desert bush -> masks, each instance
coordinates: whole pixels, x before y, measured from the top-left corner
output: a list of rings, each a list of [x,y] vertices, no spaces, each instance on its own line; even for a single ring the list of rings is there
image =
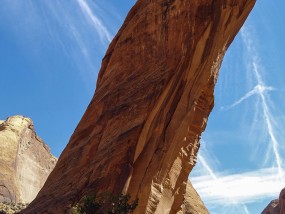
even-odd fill
[[[124,214],[133,213],[138,204],[138,199],[135,200],[130,202],[130,195],[126,194],[113,195],[108,193],[104,193],[96,197],[96,194],[85,196],[73,207],[71,213],[74,214]]]

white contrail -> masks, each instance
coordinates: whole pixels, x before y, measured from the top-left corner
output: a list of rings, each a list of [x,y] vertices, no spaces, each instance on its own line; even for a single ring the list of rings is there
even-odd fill
[[[263,112],[265,119],[267,127],[268,133],[270,137],[272,144],[273,149],[279,173],[278,173],[281,178],[283,174],[282,169],[282,161],[279,154],[278,147],[278,142],[275,136],[273,128],[272,123],[271,115],[268,106],[267,101],[265,97],[265,95],[261,89],[258,93],[260,97],[262,102],[262,106]],[[256,74],[257,79],[258,81],[258,70],[257,66],[253,61],[253,67]],[[262,83],[261,79],[260,82]]]
[[[244,206],[245,212],[245,214],[250,214],[249,210],[248,210],[247,206]]]
[[[219,190],[217,191],[228,192],[227,190],[221,181],[215,174],[213,170],[212,170],[210,166],[207,162],[205,158],[200,154],[198,154],[198,158],[203,167],[204,167],[210,176],[211,180],[214,181],[214,186],[219,187]],[[246,205],[242,203],[239,203],[242,207],[244,210],[245,214],[250,214]],[[238,204],[237,202],[229,197],[229,201],[230,200],[232,204]]]
[[[274,132],[272,122],[273,120],[268,106],[268,102],[266,98],[265,93],[266,89],[272,90],[272,88],[265,85],[262,79],[259,69],[258,61],[259,57],[253,45],[253,43],[249,35],[245,32],[244,27],[241,31],[241,36],[244,43],[247,49],[248,53],[252,56],[252,60],[251,65],[253,69],[255,78],[257,82],[257,87],[253,90],[253,94],[256,93],[261,99],[262,108],[265,121],[267,127],[267,131],[269,135],[271,141],[274,154],[277,167],[278,167],[278,173],[280,178],[282,178],[283,173],[282,166],[282,160],[281,160],[278,148],[279,145]]]
[[[112,38],[112,37],[108,30],[107,29],[103,24],[99,18],[95,15],[93,13],[87,2],[84,0],[77,0],[78,3],[82,10],[90,19],[92,23],[99,35],[101,42],[103,43],[106,38],[108,42],[111,42]]]
[[[263,85],[258,84],[258,85],[255,86],[254,89],[253,89],[247,93],[242,97],[238,100],[233,103],[232,105],[224,107],[221,107],[222,110],[228,110],[234,107],[235,107],[240,104],[244,101],[250,97],[254,95],[256,95],[260,93],[263,93],[265,91],[275,90],[274,89],[273,87],[266,87]]]
[[[231,105],[227,107],[222,107],[222,109],[228,110],[238,105],[250,97],[254,95],[258,95],[260,97],[262,106],[263,114],[267,128],[267,131],[269,135],[271,141],[274,154],[279,176],[281,178],[283,174],[282,165],[282,160],[281,160],[278,148],[278,142],[275,136],[272,123],[273,120],[269,109],[267,100],[265,94],[266,96],[265,92],[270,90],[274,90],[275,89],[271,87],[267,87],[264,83],[261,76],[258,65],[258,55],[253,46],[253,42],[243,28],[241,31],[241,36],[244,43],[248,51],[252,57],[251,67],[252,67],[257,84],[254,89],[250,91],[245,95]]]
[[[198,158],[200,161],[200,162],[202,165],[206,170],[208,172],[212,179],[217,180],[217,178],[213,171],[207,163],[203,156],[199,154],[198,153]]]

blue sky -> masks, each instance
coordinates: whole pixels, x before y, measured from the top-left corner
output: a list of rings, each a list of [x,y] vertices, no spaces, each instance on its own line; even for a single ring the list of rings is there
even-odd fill
[[[259,0],[245,25],[232,44],[225,57],[215,91],[215,106],[203,135],[197,165],[189,177],[211,213],[260,213],[270,200],[278,197],[279,192],[285,185],[284,159],[285,119],[285,102],[284,98],[285,86],[285,40],[285,31],[283,26],[285,2],[280,0],[273,1]],[[103,56],[109,43],[121,25],[128,11],[135,2],[134,0],[110,0],[104,1],[76,0],[67,2],[58,0],[50,1],[27,0],[23,1],[9,0],[2,0],[0,6],[0,100],[0,120],[12,115],[21,114],[32,118],[39,136],[50,146],[53,153],[58,156],[67,143],[93,95],[97,76]]]

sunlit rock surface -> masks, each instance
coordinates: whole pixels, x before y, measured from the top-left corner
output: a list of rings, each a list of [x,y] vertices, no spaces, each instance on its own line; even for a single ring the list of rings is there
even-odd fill
[[[180,213],[199,214],[207,214],[209,213],[207,209],[202,201],[200,197],[192,185],[190,181],[188,181],[186,189],[186,193],[184,195],[184,200],[182,205],[182,209],[181,209],[176,213]]]
[[[26,203],[30,202],[34,199],[46,180],[56,163],[57,159],[51,154],[48,146],[36,135],[32,120],[29,118],[21,116],[13,116],[4,121],[0,121],[0,202]]]
[[[188,176],[196,162],[200,136],[206,127],[207,119],[214,105],[213,93],[219,70],[225,52],[244,22],[254,5],[255,0],[203,0],[199,1],[179,0],[138,0],[128,15],[123,25],[111,43],[103,60],[97,83],[95,94],[67,146],[60,157],[57,165],[37,197],[23,213],[66,213],[74,203],[84,195],[93,192],[127,192],[133,197],[138,197],[139,203],[135,213],[179,213],[183,212],[185,198],[192,198],[186,194]]]

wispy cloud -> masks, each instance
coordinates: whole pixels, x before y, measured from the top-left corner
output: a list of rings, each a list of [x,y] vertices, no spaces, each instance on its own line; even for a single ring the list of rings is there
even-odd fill
[[[211,201],[218,201],[222,202],[221,204],[225,205],[225,198],[221,197],[220,194],[225,195],[227,196],[226,200],[229,205],[234,206],[240,206],[242,210],[243,210],[245,214],[249,214],[249,212],[247,206],[242,202],[237,201],[234,197],[231,197],[231,193],[229,188],[227,187],[231,185],[226,185],[220,177],[216,175],[214,171],[208,163],[208,162],[204,156],[200,153],[198,156],[198,162],[200,162],[202,167],[206,170],[206,174],[202,176],[192,177],[191,180],[194,186],[198,191],[200,195],[204,202],[208,204],[213,203],[217,203]]]
[[[86,1],[84,0],[77,0],[78,3],[80,7],[86,16],[91,22],[94,27],[97,31],[99,35],[101,42],[104,43],[106,42],[106,40],[111,43],[112,37],[108,30],[102,22],[92,11],[90,7]]]
[[[209,164],[212,157],[208,157],[204,149],[198,154],[198,161],[200,168],[204,169],[202,174],[193,176],[191,176],[191,180],[195,188],[199,193],[200,196],[205,203],[214,210],[218,208],[219,213],[243,213],[248,214],[250,213],[246,204],[254,203],[254,202],[268,198],[268,200],[278,197],[279,192],[284,186],[284,177],[280,178],[278,175],[278,168],[264,168],[253,171],[240,173],[222,172],[218,172]]]
[[[66,5],[59,0],[52,2],[47,1],[42,3],[45,6],[41,7],[35,3],[32,4],[37,8],[39,7],[42,11],[37,14],[44,19],[36,18],[31,19],[40,22],[44,21],[45,30],[47,29],[51,39],[59,50],[63,51],[64,55],[67,59],[71,59],[72,66],[75,66],[85,84],[88,88],[93,90],[97,73],[100,67],[101,59],[104,55],[107,46],[111,40],[110,26],[105,25],[104,21],[100,17],[106,14],[107,8],[104,2],[99,5],[97,3],[85,0],[77,0]],[[109,22],[113,28],[117,28],[118,23],[116,22],[116,17],[112,16],[109,16]]]
[[[205,202],[205,203],[219,206],[219,204],[226,205],[236,205],[241,204],[246,211],[247,207],[243,204],[254,202],[261,199],[268,198],[276,198],[281,190],[284,186],[284,178],[280,179],[281,177],[277,176],[279,168],[265,168],[254,171],[237,174],[221,173],[214,178],[210,175],[191,177],[191,182],[192,180],[194,186],[198,191],[201,197]]]

